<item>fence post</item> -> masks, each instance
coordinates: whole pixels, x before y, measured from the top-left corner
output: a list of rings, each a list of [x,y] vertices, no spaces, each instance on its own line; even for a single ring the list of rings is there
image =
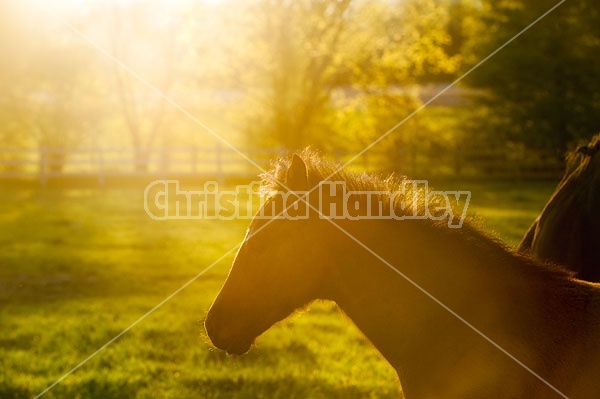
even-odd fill
[[[216,168],[217,168],[216,172],[217,182],[221,185],[224,181],[223,173],[222,156],[222,147],[220,142],[217,142],[216,145],[215,149],[216,153]]]
[[[97,157],[98,177],[98,184],[99,186],[103,186],[105,182],[104,174],[104,170],[103,149],[99,148],[97,150]]]
[[[44,145],[40,147],[39,172],[39,177],[40,185],[44,188],[47,184],[47,165],[48,161],[47,156],[47,151]]]
[[[455,148],[453,155],[453,165],[454,173],[455,177],[462,177],[462,166],[463,162],[462,155],[462,146],[460,145],[456,145]]]
[[[160,174],[162,179],[166,179],[167,177],[168,163],[168,157],[167,148],[163,145],[161,148],[161,153],[160,151],[161,156],[160,163]]]
[[[197,175],[197,150],[196,146],[192,146],[191,148],[190,146],[190,159],[192,164],[191,167],[192,174],[195,176]]]
[[[523,164],[528,161],[527,160],[527,154],[524,152],[522,147],[517,148],[518,160],[515,164],[516,169],[515,174],[515,180],[519,182],[522,180],[522,174]]]

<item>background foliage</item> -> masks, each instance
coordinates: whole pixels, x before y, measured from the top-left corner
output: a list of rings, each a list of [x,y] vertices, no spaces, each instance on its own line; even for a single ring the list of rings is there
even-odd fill
[[[439,85],[439,91],[554,5],[553,1],[402,0],[390,1],[276,0],[201,2],[175,1],[78,1],[60,0],[53,9],[77,29],[220,134],[241,146],[296,149],[309,144],[331,152],[340,149],[358,151],[423,104],[427,85]],[[168,145],[210,145],[212,138],[166,103],[164,99],[30,0],[19,2],[2,0],[0,56],[7,61],[0,65],[0,85],[2,92],[0,143],[5,147],[49,147],[130,146],[142,154],[146,148]],[[468,107],[468,119],[445,125],[443,120],[431,122],[432,116],[426,109],[374,149],[393,168],[403,152],[418,152],[435,160],[435,145],[447,149],[495,147],[498,151],[535,150],[559,159],[573,143],[585,140],[599,129],[599,7],[593,0],[568,1],[461,82],[462,100],[449,104],[458,116]],[[448,107],[439,101],[429,107]]]

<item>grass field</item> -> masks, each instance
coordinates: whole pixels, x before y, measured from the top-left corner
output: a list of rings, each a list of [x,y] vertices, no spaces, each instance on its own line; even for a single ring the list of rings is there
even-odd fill
[[[143,189],[41,189],[33,187],[1,187],[0,192],[0,398],[29,398],[36,395],[140,317],[239,242],[249,221],[152,221],[143,210]],[[210,348],[201,324],[211,302],[224,280],[233,258],[231,254],[47,393],[44,398],[280,398],[398,398],[400,393],[395,373],[332,303],[315,303],[308,310],[277,325],[258,339],[256,347],[243,357],[231,357]],[[555,183],[453,183],[438,184],[443,189],[467,189],[473,191],[470,213],[510,245],[515,245],[549,197]]]

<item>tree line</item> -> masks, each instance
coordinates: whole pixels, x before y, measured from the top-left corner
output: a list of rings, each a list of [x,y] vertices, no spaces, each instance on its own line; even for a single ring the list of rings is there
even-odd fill
[[[90,0],[76,7],[54,10],[93,43],[39,8],[30,0],[15,2],[0,1],[0,83],[0,147],[55,148],[107,146],[130,146],[135,149],[141,165],[148,148],[172,145],[209,145],[215,139],[166,100],[158,91],[236,145],[294,149],[309,145],[329,151],[360,150],[414,112],[423,104],[422,86],[436,84],[444,88],[556,4],[554,0],[370,0],[274,0],[205,2],[161,1],[105,2]],[[597,133],[600,123],[600,58],[600,6],[592,0],[567,1],[460,82],[468,102],[449,108],[435,104],[409,120],[376,146],[393,168],[407,152],[430,154],[467,148],[494,148],[499,151],[534,150],[559,159],[569,147]],[[105,50],[123,66],[101,53],[95,45]]]

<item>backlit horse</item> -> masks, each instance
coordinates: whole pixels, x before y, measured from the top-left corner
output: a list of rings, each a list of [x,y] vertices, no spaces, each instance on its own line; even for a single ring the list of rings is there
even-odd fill
[[[578,278],[600,283],[600,154],[600,133],[586,145],[581,146],[567,156],[567,166],[564,175],[546,206],[525,235],[519,247],[520,252],[531,253],[535,258],[560,264],[573,271]]]
[[[600,399],[600,285],[576,280],[567,272],[544,265],[512,251],[466,222],[460,229],[450,229],[445,222],[421,219],[409,220],[333,220],[342,230],[312,211],[307,219],[253,219],[226,282],[209,310],[205,323],[207,332],[214,345],[232,354],[242,354],[248,351],[255,339],[277,322],[316,299],[332,300],[360,329],[396,370],[406,398],[509,398],[544,399],[566,397],[573,399]],[[267,186],[274,192],[310,190],[331,174],[332,181],[344,181],[352,190],[387,191],[396,189],[398,181],[334,171],[338,167],[309,152],[279,161]],[[318,191],[312,191],[307,200],[315,206],[319,203]],[[406,204],[394,203],[399,212],[406,212]],[[271,205],[267,199],[264,210],[268,214]],[[364,202],[362,212],[371,205]]]

